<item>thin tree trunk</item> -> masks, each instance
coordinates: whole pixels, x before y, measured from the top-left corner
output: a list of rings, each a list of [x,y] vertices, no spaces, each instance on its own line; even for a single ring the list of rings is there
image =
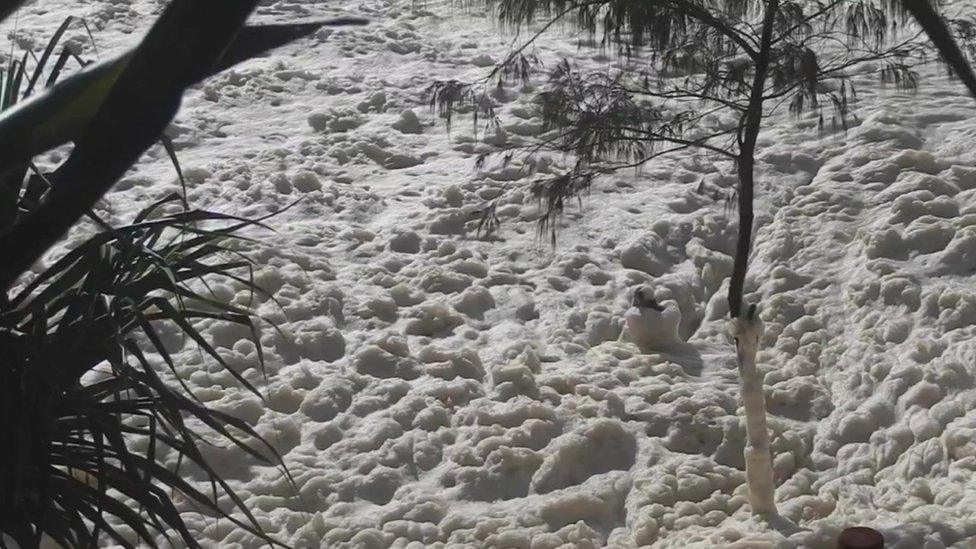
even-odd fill
[[[735,338],[740,377],[741,397],[745,411],[747,443],[744,449],[748,494],[751,508],[754,514],[776,514],[776,508],[774,499],[775,489],[773,475],[769,433],[767,421],[762,377],[756,366],[756,356],[760,339],[763,332],[763,325],[756,312],[753,310],[743,316],[733,320],[730,329]]]
[[[740,137],[740,151],[737,165],[739,182],[738,198],[739,220],[738,238],[728,297],[731,321],[730,333],[735,338],[741,385],[741,397],[745,412],[747,443],[744,449],[748,494],[753,514],[776,514],[770,445],[763,389],[763,379],[756,366],[756,356],[763,326],[753,305],[743,314],[743,294],[753,234],[754,173],[756,144],[763,116],[763,102],[772,45],[773,26],[779,6],[779,0],[769,0],[766,4],[762,32],[748,108]]]
[[[742,312],[743,291],[751,248],[753,226],[754,170],[756,144],[763,116],[764,95],[769,66],[774,22],[779,6],[779,0],[769,0],[766,4],[759,52],[756,61],[755,73],[750,95],[748,107],[740,136],[740,148],[737,165],[739,183],[738,198],[739,228],[733,267],[728,296],[729,311],[731,318],[738,318]]]
[[[744,287],[751,247],[754,218],[753,206],[754,194],[754,160],[755,140],[747,151],[744,145],[739,157],[737,169],[739,182],[738,197],[738,231],[733,269],[731,276],[728,296],[729,312],[731,318],[738,318],[742,312],[742,307]]]

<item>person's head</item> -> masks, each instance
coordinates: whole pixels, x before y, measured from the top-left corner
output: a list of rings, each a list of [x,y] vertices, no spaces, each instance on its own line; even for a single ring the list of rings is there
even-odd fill
[[[632,306],[639,308],[649,308],[658,311],[662,311],[663,307],[655,300],[653,288],[649,286],[643,285],[634,290],[631,302]]]

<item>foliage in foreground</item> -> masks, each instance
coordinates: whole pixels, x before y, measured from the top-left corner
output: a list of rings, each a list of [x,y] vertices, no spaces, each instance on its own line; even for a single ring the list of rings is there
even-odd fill
[[[262,223],[211,212],[187,210],[184,196],[173,195],[145,209],[126,227],[111,227],[90,210],[97,200],[156,142],[177,111],[185,89],[209,75],[326,26],[364,23],[351,19],[292,25],[243,26],[258,0],[172,0],[137,49],[61,80],[31,97],[57,40],[53,40],[30,74],[26,57],[5,71],[0,122],[0,213],[0,374],[0,420],[13,449],[0,455],[0,548],[10,542],[24,549],[37,547],[45,536],[66,547],[95,546],[106,537],[125,547],[154,546],[160,537],[198,547],[172,499],[177,492],[199,509],[228,520],[271,545],[281,544],[262,531],[254,516],[199,450],[207,429],[263,463],[282,465],[280,455],[243,421],[203,406],[179,380],[179,366],[166,348],[159,326],[172,325],[252,392],[258,392],[246,375],[231,368],[193,325],[200,318],[235,324],[250,330],[263,368],[256,328],[249,311],[217,301],[207,292],[207,280],[223,278],[258,292],[249,275],[250,263],[225,245],[242,230]],[[102,230],[37,274],[29,274],[33,265],[86,214]],[[34,156],[70,141],[75,144],[65,162],[44,174],[33,163]],[[206,491],[180,477],[181,463],[195,468],[210,481]],[[0,5],[0,21],[24,2],[16,0]],[[61,55],[50,73],[59,75],[70,55]]]
[[[160,216],[161,209],[182,199],[175,195],[142,211],[132,224],[97,234],[63,256],[13,296],[0,313],[0,340],[5,364],[0,371],[0,414],[16,452],[0,453],[0,530],[14,538],[21,547],[37,547],[42,532],[67,548],[94,545],[102,532],[126,547],[136,543],[108,517],[128,527],[141,543],[155,546],[155,537],[172,529],[185,541],[195,545],[169,495],[176,489],[201,508],[223,517],[272,544],[239,498],[199,452],[200,433],[187,418],[211,429],[265,464],[279,463],[274,449],[241,420],[205,407],[185,387],[182,392],[160,377],[157,368],[164,365],[179,380],[179,371],[157,327],[170,322],[251,391],[258,391],[243,375],[229,366],[192,323],[199,319],[213,319],[246,327],[260,350],[256,328],[248,311],[220,302],[207,294],[205,284],[223,277],[260,292],[247,275],[251,263],[227,249],[225,242],[254,222],[212,212],[192,211]],[[165,464],[174,458],[204,471],[213,485],[212,495],[206,495]],[[232,500],[245,519],[228,514],[216,504],[217,488]],[[199,228],[214,221],[223,227]]]

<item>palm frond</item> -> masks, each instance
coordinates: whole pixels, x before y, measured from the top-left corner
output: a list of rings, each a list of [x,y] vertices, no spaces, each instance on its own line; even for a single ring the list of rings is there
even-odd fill
[[[202,405],[183,382],[176,363],[155,328],[162,321],[179,327],[206,355],[229,371],[242,385],[257,394],[257,389],[229,365],[194,325],[194,319],[212,319],[245,327],[259,349],[258,327],[249,312],[207,296],[203,281],[219,278],[230,279],[254,292],[264,291],[236,272],[252,268],[239,254],[229,260],[224,243],[245,227],[261,225],[224,214],[196,210],[160,217],[154,212],[180,199],[175,194],[141,212],[133,224],[97,234],[58,261],[19,292],[0,311],[0,352],[5,358],[5,368],[0,369],[0,408],[19,450],[0,457],[0,491],[10,497],[0,498],[0,528],[24,547],[32,547],[42,533],[67,546],[90,545],[104,535],[123,546],[157,545],[157,538],[174,534],[191,547],[198,546],[166,492],[173,490],[272,545],[282,545],[263,532],[246,505],[199,451],[201,433],[187,424],[190,417],[251,456],[257,463],[284,465],[275,449],[245,422]],[[216,491],[211,496],[162,465],[172,453],[203,472]],[[236,512],[230,513],[216,503],[221,494],[234,503]],[[134,437],[146,440],[146,453],[129,450]],[[182,390],[161,378],[158,369],[167,368]],[[85,383],[85,373],[95,370],[102,379]],[[263,355],[258,354],[258,366],[263,371]],[[161,358],[156,364],[147,351]],[[184,231],[192,219],[193,232]],[[131,534],[117,528],[126,525]]]

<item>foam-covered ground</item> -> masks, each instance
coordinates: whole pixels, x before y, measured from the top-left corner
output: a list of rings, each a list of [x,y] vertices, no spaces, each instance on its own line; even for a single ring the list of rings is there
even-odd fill
[[[730,271],[734,236],[724,204],[709,193],[733,182],[704,157],[681,156],[598,182],[582,209],[566,216],[555,250],[535,233],[536,204],[516,187],[527,179],[517,167],[474,167],[478,153],[540,132],[528,94],[514,87],[495,94],[505,129],[484,142],[473,137],[470,119],[457,119],[451,133],[428,109],[424,89],[436,79],[475,80],[506,52],[514,36],[497,31],[484,13],[459,11],[446,2],[370,0],[342,5],[310,0],[267,0],[255,19],[283,22],[352,12],[375,19],[370,28],[329,30],[214,77],[189,93],[172,131],[197,206],[255,216],[304,200],[272,221],[279,234],[262,234],[264,245],[242,247],[257,263],[256,278],[283,306],[264,299],[257,310],[283,329],[263,331],[270,383],[257,372],[255,348],[238,329],[200,324],[228,359],[267,392],[266,405],[176,336],[169,338],[189,385],[210,405],[248,420],[278,446],[298,484],[296,494],[277,469],[258,466],[236,447],[206,449],[268,531],[298,547],[510,547],[830,547],[842,527],[867,523],[883,531],[893,547],[976,547],[976,114],[976,103],[936,65],[925,69],[917,96],[859,80],[858,120],[849,132],[818,137],[815,118],[771,120],[760,142],[758,229],[748,289],[768,324],[759,363],[764,371],[781,520],[771,525],[752,518],[745,495],[742,449],[745,438],[733,352],[724,335],[724,279]],[[39,0],[0,28],[23,46],[40,47],[65,15],[85,16],[92,25],[102,57],[134,41],[165,3],[157,0]],[[681,314],[677,332],[690,343],[669,353],[646,354],[619,338],[633,287],[652,282],[658,299]],[[117,222],[179,186],[162,149],[155,149],[99,206],[99,212]],[[258,547],[255,539],[180,501],[190,528],[209,546]],[[477,240],[469,218],[485,201],[505,193],[499,240]],[[543,54],[596,58],[556,34],[539,44]],[[219,297],[244,304],[250,296],[240,286],[216,285]],[[94,57],[83,29],[76,27],[67,37]]]

